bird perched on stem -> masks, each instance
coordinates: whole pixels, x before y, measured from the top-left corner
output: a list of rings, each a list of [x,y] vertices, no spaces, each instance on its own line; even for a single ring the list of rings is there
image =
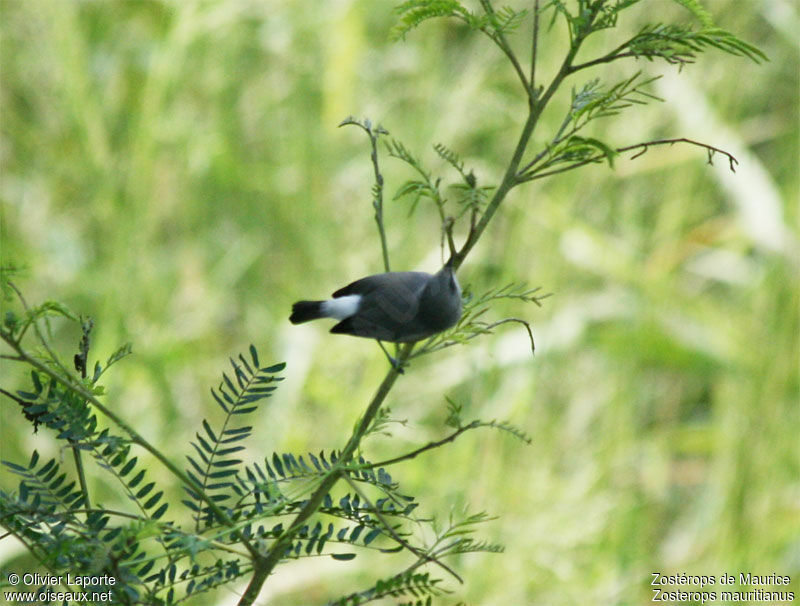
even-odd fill
[[[433,275],[423,272],[390,272],[373,275],[357,280],[336,291],[329,300],[299,301],[293,304],[290,319],[293,325],[321,318],[332,318],[340,320],[329,332],[376,339],[395,369],[402,372],[396,359],[389,354],[381,342],[407,343],[421,340],[454,326],[460,318],[462,309],[461,290],[452,267],[452,259]]]

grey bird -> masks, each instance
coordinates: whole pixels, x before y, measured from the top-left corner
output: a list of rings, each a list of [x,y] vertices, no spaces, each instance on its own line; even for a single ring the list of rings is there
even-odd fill
[[[333,293],[331,300],[299,301],[293,304],[290,320],[294,325],[320,318],[332,318],[340,320],[329,332],[376,339],[395,368],[402,372],[397,363],[386,351],[381,342],[407,343],[424,339],[455,325],[460,318],[462,310],[461,290],[453,271],[452,259],[434,275],[423,272],[390,272],[373,275],[355,281]]]

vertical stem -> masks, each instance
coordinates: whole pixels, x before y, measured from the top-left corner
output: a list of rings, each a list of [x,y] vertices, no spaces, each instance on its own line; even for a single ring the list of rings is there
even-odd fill
[[[80,486],[83,497],[83,507],[87,510],[91,508],[88,487],[81,455],[78,444],[70,440],[72,450]]]
[[[380,126],[379,131],[374,133],[371,129],[368,132],[371,144],[371,158],[375,175],[375,193],[373,201],[373,206],[375,210],[375,218],[379,233],[381,243],[384,266],[386,272],[391,272],[384,224],[383,219],[383,190],[384,180],[379,168],[377,150],[377,142],[380,132]]]
[[[482,28],[482,31],[487,34],[490,39],[494,41],[507,57],[511,63],[519,78],[527,95],[531,97],[532,89],[530,83],[527,79],[517,58],[501,30],[495,28],[496,18],[495,12],[491,4],[490,0],[479,0],[486,14],[490,18],[492,22],[489,26]]]
[[[572,44],[559,70],[547,89],[540,98],[536,99],[534,91],[529,91],[529,112],[510,162],[502,181],[476,226],[454,260],[454,270],[459,268],[465,258],[480,238],[487,225],[511,189],[520,183],[517,172],[531,136],[541,114],[552,96],[565,78],[569,75],[572,62],[579,49],[582,39],[578,39]]]
[[[315,513],[322,501],[341,477],[342,467],[348,463],[357,450],[364,436],[399,375],[395,368],[391,367],[372,399],[369,405],[331,471],[326,475],[295,518],[292,524],[272,546],[265,556],[259,556],[254,562],[254,572],[246,590],[239,602],[239,606],[249,606],[254,603],[263,584],[276,566],[284,556],[287,548],[297,533],[309,517]],[[401,364],[406,361],[415,344],[404,344],[400,350],[397,361]]]
[[[79,343],[79,352],[75,357],[75,365],[84,381],[87,377],[88,355],[90,345],[89,336],[93,326],[93,322],[91,318],[81,318],[82,337]],[[78,442],[68,438],[72,450],[77,473],[83,497],[83,506],[87,509],[91,508],[88,487],[86,480],[84,467],[82,462],[82,458]],[[88,400],[81,403],[88,408],[89,405]]]
[[[360,127],[368,136],[370,140],[371,150],[371,159],[373,166],[375,177],[375,185],[373,191],[373,207],[375,211],[375,218],[377,225],[381,243],[384,266],[386,272],[390,272],[390,266],[386,236],[383,218],[383,192],[384,180],[379,168],[377,148],[377,142],[380,136],[390,134],[380,125],[374,127],[369,119],[360,121],[351,116],[341,122],[338,126],[353,125]]]
[[[533,22],[532,41],[531,64],[529,81],[531,92],[532,90],[535,96],[536,85],[536,68],[538,47],[539,25],[539,0],[534,0],[534,11]]]
[[[479,239],[489,222],[508,193],[516,184],[516,172],[536,123],[539,115],[536,107],[532,107],[530,110],[511,160],[502,181],[474,229],[453,261],[453,270],[457,270]]]

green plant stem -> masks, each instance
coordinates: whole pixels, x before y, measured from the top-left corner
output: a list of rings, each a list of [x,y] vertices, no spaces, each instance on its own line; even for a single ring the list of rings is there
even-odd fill
[[[386,272],[390,272],[390,265],[387,242],[383,217],[383,195],[384,179],[380,171],[378,158],[377,143],[380,136],[390,134],[384,128],[378,125],[373,128],[371,121],[367,120],[359,121],[351,116],[342,121],[338,126],[352,125],[360,127],[368,136],[370,140],[371,152],[370,156],[375,176],[375,185],[373,199],[373,207],[375,211],[375,219],[377,226],[381,243],[383,263]]]
[[[635,53],[631,52],[625,53],[621,52],[625,49],[636,39],[637,35],[626,41],[613,50],[599,58],[576,65],[570,67],[570,73],[574,73],[581,70],[603,63],[608,63],[624,57],[638,57]]]
[[[713,154],[720,153],[728,158],[730,172],[736,173],[735,168],[739,163],[735,156],[729,152],[713,146],[686,138],[675,138],[671,139],[662,139],[643,142],[628,146],[620,147],[613,150],[620,153],[640,148],[642,149],[632,156],[631,160],[636,159],[647,151],[652,146],[668,144],[683,143],[694,145],[706,149],[708,156],[708,164],[712,163]],[[541,158],[545,151],[523,168],[519,178],[519,182],[527,182],[544,178],[575,169],[591,163],[598,163],[607,159],[606,155],[602,154],[595,155],[578,162],[556,169],[543,172],[537,170],[543,170],[546,166],[540,167],[539,169],[528,172],[528,168]]]
[[[79,482],[83,496],[84,507],[89,508],[91,507],[89,496],[89,492],[80,450],[78,444],[70,440],[72,450]]]
[[[473,421],[468,424],[460,427],[455,431],[444,438],[429,443],[405,454],[367,465],[359,466],[358,469],[373,469],[392,465],[415,458],[426,451],[438,448],[453,441],[464,432],[484,426],[478,421]]]
[[[384,267],[386,272],[390,272],[390,265],[387,242],[383,217],[383,190],[384,180],[379,168],[377,148],[377,142],[379,133],[374,133],[368,130],[371,146],[371,158],[375,175],[375,180],[376,184],[373,204],[375,211],[375,216],[380,238]]]
[[[492,28],[484,28],[483,30],[496,44],[504,53],[511,63],[520,80],[527,95],[531,96],[532,92],[531,85],[526,76],[516,56],[507,41],[504,34],[499,31]],[[496,19],[495,11],[489,0],[480,0],[482,8],[489,18],[493,20]]]
[[[522,182],[517,173],[531,136],[543,111],[555,92],[570,72],[572,62],[582,42],[582,38],[576,38],[572,44],[559,70],[542,96],[537,100],[534,91],[529,91],[528,97],[529,103],[529,111],[513,154],[503,178],[494,195],[480,219],[454,260],[454,269],[458,269],[481,236],[508,193],[517,185]]]
[[[653,140],[639,143],[633,145],[616,148],[616,153],[621,153],[639,148],[643,148],[639,152],[632,156],[631,159],[637,158],[646,152],[650,146],[663,145],[667,144],[672,145],[676,143],[684,143],[704,148],[707,152],[710,164],[714,153],[722,154],[728,158],[730,171],[735,173],[735,166],[739,164],[738,160],[731,153],[719,148],[700,142],[691,139],[683,138],[674,138]]]
[[[399,375],[394,366],[390,368],[372,399],[365,413],[361,418],[333,468],[325,476],[295,518],[292,524],[270,548],[264,557],[259,555],[254,563],[254,573],[245,592],[239,602],[239,606],[248,606],[254,603],[263,584],[283,557],[289,544],[308,518],[316,512],[325,496],[347,470],[343,469],[353,456]],[[408,358],[415,344],[405,344],[399,349],[398,360],[400,367]]]
[[[82,508],[69,510],[69,514],[78,514],[82,513],[88,516],[92,514],[103,514],[115,517],[129,519],[144,524],[150,524],[155,523],[162,531],[177,532],[176,527],[170,522],[162,522],[157,520],[153,520],[142,516],[121,511],[103,508]],[[241,552],[230,545],[206,537],[202,537],[203,540],[216,549],[240,556],[244,558],[248,557],[248,553]],[[16,510],[6,514],[0,518],[0,522],[7,517],[22,514],[34,515],[40,512],[36,510]],[[152,560],[157,560],[165,556],[151,556],[139,560],[140,564]],[[0,540],[9,535],[17,536],[12,530],[7,533],[0,536]],[[185,533],[182,536],[194,536]],[[37,522],[33,522],[29,525],[35,525]]]
[[[349,485],[353,491],[357,493],[362,500],[381,523],[388,533],[396,542],[418,557],[418,562],[409,570],[413,570],[426,563],[434,563],[453,576],[459,583],[463,584],[463,579],[451,568],[436,558],[412,545],[399,536],[390,523],[364,492],[360,488],[346,473],[341,475]]]
[[[538,172],[534,171],[526,174],[520,177],[520,182],[527,182],[544,178],[575,169],[585,165],[600,162],[605,159],[605,156],[599,154],[564,167],[544,172]]]
[[[534,0],[532,33],[531,58],[531,65],[529,79],[530,90],[535,94],[536,84],[536,70],[538,47],[539,25],[539,0]]]

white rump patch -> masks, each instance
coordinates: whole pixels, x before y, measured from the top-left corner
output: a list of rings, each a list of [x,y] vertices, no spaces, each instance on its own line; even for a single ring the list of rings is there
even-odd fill
[[[348,295],[328,300],[323,302],[321,309],[324,316],[341,320],[345,319],[355,314],[359,308],[361,299],[361,295]]]

